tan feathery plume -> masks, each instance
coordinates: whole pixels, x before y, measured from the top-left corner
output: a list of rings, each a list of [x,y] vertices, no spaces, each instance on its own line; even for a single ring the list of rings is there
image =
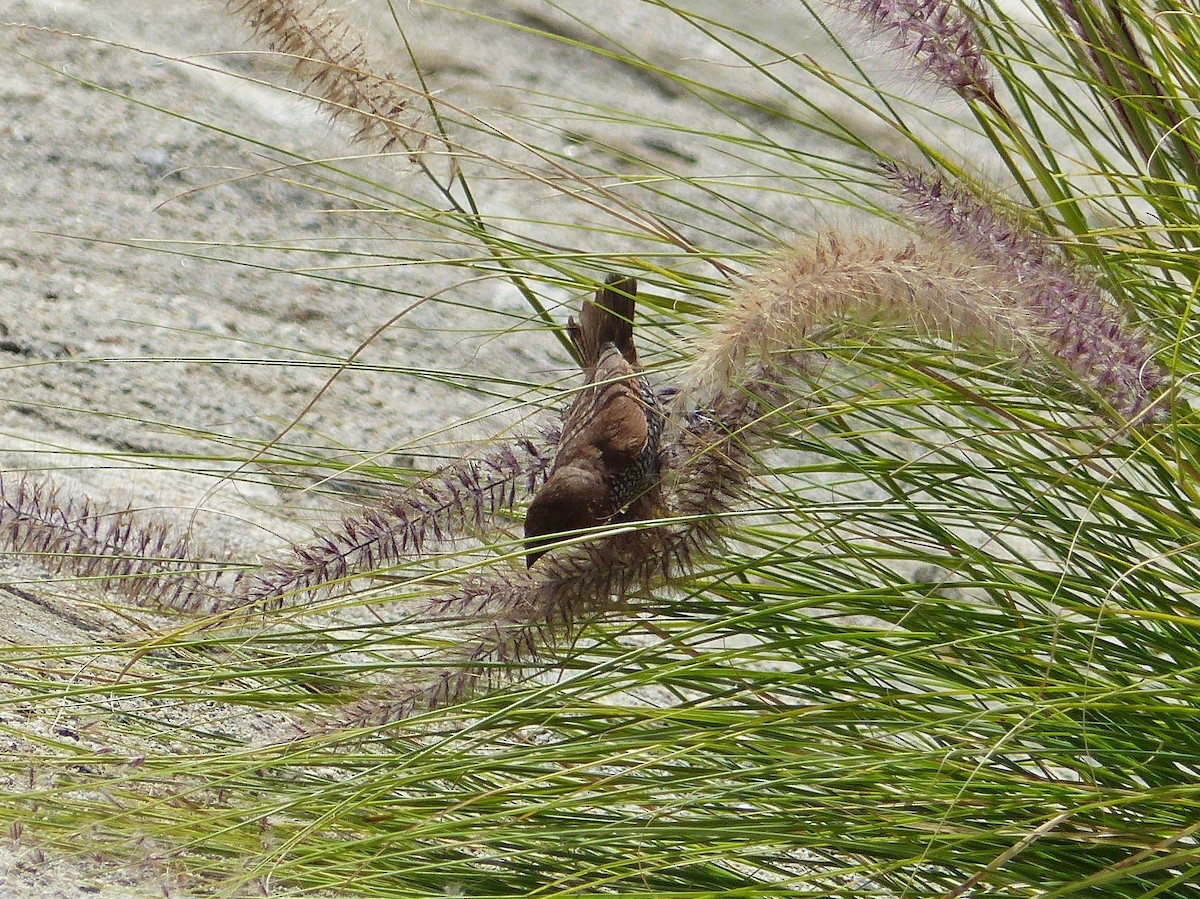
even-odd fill
[[[293,59],[293,77],[306,84],[311,96],[324,104],[334,119],[346,121],[352,128],[356,142],[375,144],[386,153],[400,145],[413,154],[423,149],[429,135],[417,130],[421,115],[413,110],[412,101],[425,93],[404,85],[389,74],[378,74],[365,52],[363,38],[324,2],[293,0],[227,0],[227,9],[247,22],[257,38],[273,51]]]
[[[800,348],[815,328],[842,322],[906,329],[921,336],[952,340],[961,345],[993,347],[1003,351],[1031,348],[1038,332],[1024,304],[1020,286],[993,264],[934,240],[914,244],[907,238],[844,238],[829,234],[797,244],[739,284],[717,328],[699,345],[694,363],[681,375],[682,394],[701,401],[740,383],[747,365],[756,358],[765,361],[778,352],[790,353]]]

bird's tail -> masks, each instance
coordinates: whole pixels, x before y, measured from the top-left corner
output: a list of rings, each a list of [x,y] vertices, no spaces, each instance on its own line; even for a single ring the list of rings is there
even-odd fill
[[[609,275],[605,283],[597,292],[595,299],[585,303],[581,312],[581,320],[578,324],[572,319],[569,326],[571,338],[580,354],[584,368],[589,371],[594,370],[607,344],[613,344],[631,366],[638,367],[637,354],[633,339],[633,325],[636,303],[637,283],[634,278]]]

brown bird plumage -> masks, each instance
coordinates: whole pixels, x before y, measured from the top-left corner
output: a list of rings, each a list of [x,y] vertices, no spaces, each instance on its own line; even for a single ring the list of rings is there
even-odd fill
[[[655,395],[643,378],[633,339],[636,280],[611,275],[592,301],[585,302],[579,323],[569,320],[569,334],[580,355],[586,377],[585,388],[576,396],[565,417],[559,448],[550,477],[531,503],[525,523],[527,565],[531,565],[546,551],[542,548],[564,533],[598,526],[614,520],[638,520],[651,510],[658,477],[659,440],[663,421]]]

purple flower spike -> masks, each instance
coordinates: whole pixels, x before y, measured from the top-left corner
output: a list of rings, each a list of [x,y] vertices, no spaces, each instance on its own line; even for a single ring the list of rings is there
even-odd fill
[[[977,38],[971,16],[952,0],[828,0],[833,5],[867,20],[876,31],[890,34],[896,47],[909,53],[936,80],[967,99],[983,98],[995,102],[995,96],[982,48]]]
[[[925,174],[889,165],[884,168],[908,211],[955,242],[1012,275],[1013,280],[1023,288],[1021,294],[1032,319],[1044,326],[1052,350],[1059,360],[1132,421],[1143,413],[1168,380],[1165,371],[1155,362],[1153,348],[1129,323],[1113,298],[1101,289],[1089,275],[1068,263],[1045,238],[1020,226],[967,190],[948,185],[939,175]]]

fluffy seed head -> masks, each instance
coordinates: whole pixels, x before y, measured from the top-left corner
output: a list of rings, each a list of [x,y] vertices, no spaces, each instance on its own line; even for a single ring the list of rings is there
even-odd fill
[[[968,252],[990,263],[1021,288],[1016,297],[1028,315],[1045,334],[1051,354],[1131,421],[1144,414],[1167,380],[1146,338],[1130,323],[1111,295],[1102,290],[1090,274],[1074,265],[1043,236],[1038,235],[966,189],[946,184],[942,177],[892,166],[884,168],[906,209],[938,239],[949,239],[959,253]]]

